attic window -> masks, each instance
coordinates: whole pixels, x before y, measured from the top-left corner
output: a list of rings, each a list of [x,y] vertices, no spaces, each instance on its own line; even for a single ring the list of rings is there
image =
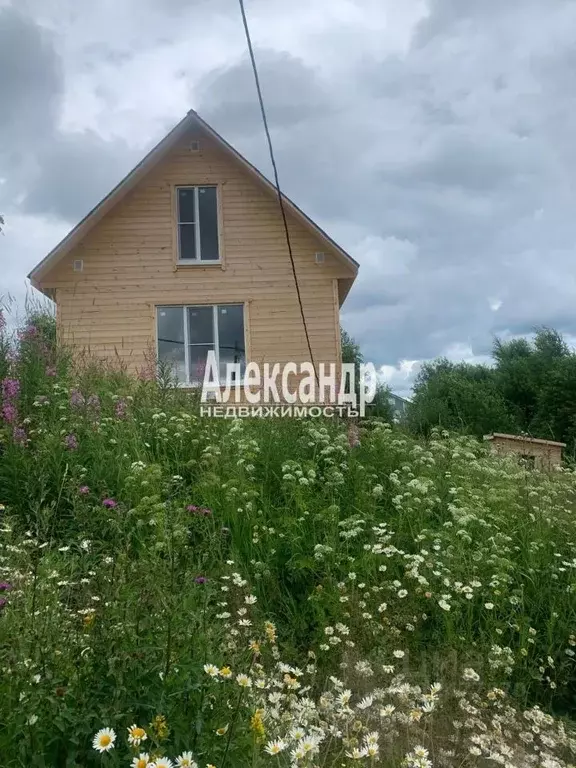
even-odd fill
[[[178,251],[177,258],[179,263],[194,263],[219,262],[218,202],[216,186],[177,187],[178,237]]]

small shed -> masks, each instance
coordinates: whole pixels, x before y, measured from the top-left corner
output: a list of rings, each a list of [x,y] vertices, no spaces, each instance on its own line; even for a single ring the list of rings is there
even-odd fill
[[[515,453],[527,466],[545,471],[549,471],[562,465],[562,449],[566,447],[565,443],[530,437],[525,435],[515,435],[500,433],[494,433],[490,435],[485,435],[484,439],[492,442],[492,449],[495,453],[504,454]]]

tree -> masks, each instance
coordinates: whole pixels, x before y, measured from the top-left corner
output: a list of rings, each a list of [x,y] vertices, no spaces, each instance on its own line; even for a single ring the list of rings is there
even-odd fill
[[[480,437],[493,430],[496,423],[499,431],[516,431],[517,424],[497,386],[494,370],[485,365],[473,365],[465,363],[452,363],[444,358],[433,362],[424,364],[416,379],[413,399],[409,409],[409,424],[418,432],[428,433],[432,427],[437,426],[453,431],[470,433]]]
[[[359,366],[364,360],[363,356],[360,350],[360,346],[354,340],[343,328],[340,328],[341,338],[342,362],[346,364],[352,364]]]
[[[493,365],[456,364],[443,359],[424,365],[416,381],[414,399],[410,411],[410,422],[418,431],[427,432],[436,425],[452,430],[465,430],[477,435],[488,432],[525,432],[534,436],[567,442],[576,450],[576,354],[570,350],[559,332],[548,328],[538,328],[532,341],[526,339],[496,340],[493,347]]]
[[[342,360],[343,364],[354,364],[356,373],[355,380],[355,391],[358,396],[360,383],[358,375],[360,366],[364,361],[364,357],[361,351],[360,345],[341,327],[341,338]],[[386,384],[379,382],[376,389],[376,393],[368,409],[367,414],[371,417],[381,418],[390,422],[394,419],[391,405],[389,399],[390,391]]]

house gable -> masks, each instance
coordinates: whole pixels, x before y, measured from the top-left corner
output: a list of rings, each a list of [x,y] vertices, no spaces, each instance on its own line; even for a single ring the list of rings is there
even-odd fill
[[[119,204],[129,192],[135,188],[175,147],[182,146],[183,138],[187,146],[196,137],[208,138],[219,148],[234,160],[264,189],[277,198],[277,190],[267,178],[262,174],[194,111],[190,110],[186,117],[175,126],[121,182],[90,212],[79,223],[31,272],[28,276],[35,288],[51,295],[51,290],[47,289],[45,277],[49,271],[79,243],[95,225]],[[339,288],[340,304],[344,300],[355,278],[359,266],[357,262],[336,243],[294,203],[283,194],[284,207],[291,215],[320,240],[325,249],[332,253],[348,267],[348,274]]]
[[[240,303],[246,306],[249,359],[261,361],[303,360],[309,357],[278,201],[269,189],[199,123],[189,126],[146,174],[142,175],[109,210],[98,212],[83,236],[67,243],[52,261],[41,266],[39,286],[56,297],[60,331],[65,339],[103,357],[118,356],[135,365],[141,365],[155,335],[156,306]],[[302,300],[316,362],[339,360],[339,298],[343,286],[352,282],[356,270],[305,220],[289,207],[288,223]],[[220,200],[222,264],[177,265],[175,258],[176,226],[174,211],[175,188],[179,185],[218,185]],[[315,252],[324,252],[324,263],[316,263]],[[191,151],[191,143],[199,141],[199,151]],[[75,271],[75,262],[81,263],[81,271]]]

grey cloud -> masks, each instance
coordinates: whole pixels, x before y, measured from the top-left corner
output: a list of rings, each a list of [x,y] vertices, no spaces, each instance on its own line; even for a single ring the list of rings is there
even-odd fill
[[[576,297],[576,191],[572,180],[576,160],[576,98],[574,94],[576,3],[565,0],[431,0],[407,50],[377,53],[356,34],[341,35],[340,26],[314,38],[316,65],[287,51],[257,48],[256,55],[284,190],[362,263],[361,274],[344,308],[343,322],[362,344],[367,357],[380,364],[433,357],[459,345],[484,356],[495,334],[526,333],[542,322],[576,335],[573,307]],[[10,119],[0,114],[0,135],[11,134],[10,149],[20,157],[10,171],[10,194],[23,193],[23,210],[77,218],[98,199],[136,159],[122,142],[103,142],[96,134],[63,135],[57,128],[63,85],[59,61],[49,37],[24,17],[13,15],[4,40],[20,40],[19,45],[1,46],[8,18],[0,14],[0,74],[19,60],[23,85],[0,83],[15,104]],[[192,106],[266,174],[270,169],[251,68],[246,56],[201,77],[187,69]],[[212,34],[221,27],[225,39],[233,26],[243,40],[235,3],[229,1],[142,0],[135,28],[148,48],[165,39],[176,18],[191,23],[199,13]],[[120,64],[136,53],[136,42],[118,33],[114,43],[90,43],[79,56],[87,76],[105,63]],[[247,9],[252,19],[261,11],[258,40],[266,39],[265,17],[281,0],[253,0]],[[41,123],[40,141],[21,143],[14,125]],[[321,54],[339,44],[344,65],[335,70]],[[490,308],[493,301],[503,302],[496,312]]]
[[[42,135],[55,121],[63,91],[63,76],[59,59],[54,49],[49,33],[38,26],[11,7],[0,9],[0,103],[2,107],[0,115],[0,153],[13,154],[15,145],[21,152],[23,143],[38,134]]]
[[[330,114],[334,113],[334,106],[313,68],[286,52],[263,49],[258,49],[256,55],[261,85],[263,91],[269,124],[281,133],[290,132],[300,124],[306,123],[315,115]],[[203,80],[197,89],[198,109],[215,122],[225,122],[233,127],[233,132],[237,137],[248,136],[261,132],[262,126],[253,71],[247,55],[239,62],[212,72]]]
[[[64,76],[60,59],[54,46],[53,36],[30,18],[9,7],[0,11],[0,102],[3,106],[0,116],[0,176],[6,176],[7,181],[0,186],[0,203],[6,216],[12,211],[53,216],[73,223],[82,217],[121,177],[135,161],[135,157],[123,141],[107,142],[93,132],[65,133],[58,128],[64,93]]]
[[[32,214],[50,214],[74,222],[78,220],[97,204],[102,197],[131,169],[133,155],[124,142],[103,142],[101,138],[91,131],[67,136],[55,136],[43,149],[38,157],[37,173],[23,204],[23,210]]]

